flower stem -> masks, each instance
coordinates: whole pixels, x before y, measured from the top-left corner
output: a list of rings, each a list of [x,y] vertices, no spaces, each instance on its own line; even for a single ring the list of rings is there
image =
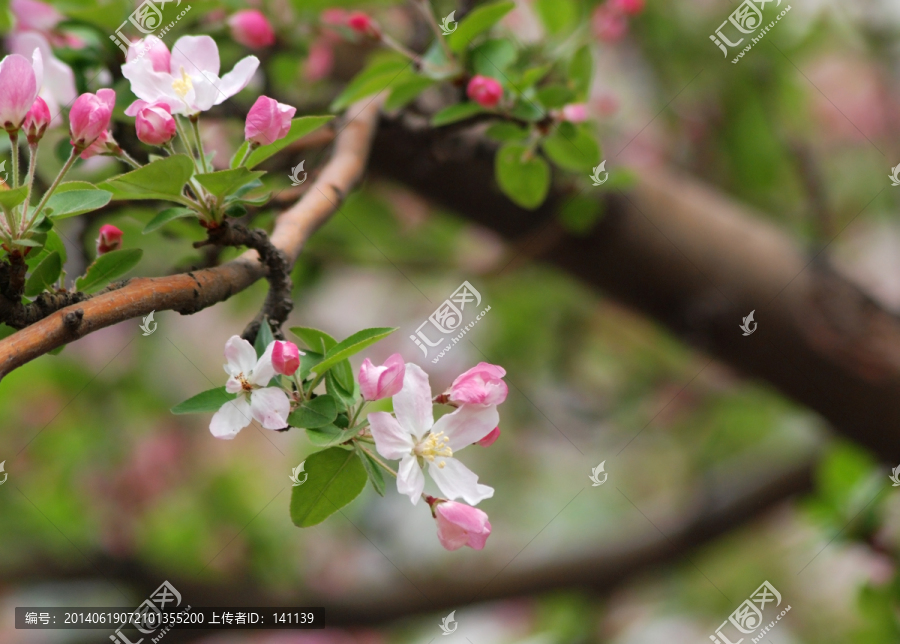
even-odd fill
[[[199,126],[199,116],[193,116],[188,118],[192,124],[192,128],[200,158],[200,161],[204,172],[207,174],[210,170],[208,166],[202,142]]]
[[[368,455],[373,461],[379,465],[396,478],[398,477],[397,472],[364,447],[357,442],[357,447]]]
[[[420,56],[386,34],[382,34],[381,39],[384,44],[412,60],[415,64],[417,68],[421,69],[422,65],[422,60]]]
[[[74,146],[69,157],[57,176],[36,207],[24,229],[26,230],[36,221],[41,211],[49,199],[64,177],[71,168],[77,158],[78,152]]]
[[[29,143],[29,154],[28,185],[26,197],[23,203],[23,225],[20,233],[23,234],[28,231],[24,224],[28,214],[28,209],[30,205],[30,200],[33,187],[37,155],[37,142],[33,143]]]
[[[250,155],[258,146],[258,144],[250,143],[241,160],[237,167],[243,167]]]
[[[453,54],[449,47],[442,30],[439,25],[434,14],[429,0],[419,0],[417,3],[425,16],[427,21],[431,27],[442,47],[449,62],[454,63],[455,59]]]
[[[12,188],[15,188],[19,186],[19,161],[18,138],[18,130],[8,132],[11,145],[12,170],[13,176],[13,181]]]
[[[132,167],[136,169],[140,168],[143,166],[124,150],[119,147],[116,156],[117,156],[128,164]]]
[[[368,404],[368,401],[363,400],[360,405],[355,412],[349,426],[354,427],[357,420],[364,407]]]
[[[199,172],[201,170],[197,163],[197,159],[189,138],[188,138],[180,116],[175,116],[176,130],[186,151],[193,161],[195,169]]]

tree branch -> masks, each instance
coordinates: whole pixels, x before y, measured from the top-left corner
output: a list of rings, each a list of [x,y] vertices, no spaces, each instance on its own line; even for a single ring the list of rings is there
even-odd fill
[[[119,288],[64,308],[0,341],[0,377],[41,355],[104,327],[146,315],[152,311],[174,310],[184,314],[191,314],[228,298],[266,276],[266,268],[260,261],[256,251],[250,250],[222,266],[165,277],[131,279]],[[346,126],[336,138],[334,154],[312,187],[299,202],[279,216],[269,241],[283,253],[289,266],[293,265],[310,235],[330,217],[363,174],[367,161],[381,103],[377,99],[355,105],[348,110]]]

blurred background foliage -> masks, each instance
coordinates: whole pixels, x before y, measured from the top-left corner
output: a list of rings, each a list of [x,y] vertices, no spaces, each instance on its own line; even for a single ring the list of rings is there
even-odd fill
[[[497,493],[480,506],[490,515],[494,531],[484,552],[441,550],[429,512],[391,491],[382,500],[369,489],[343,512],[311,530],[297,530],[289,518],[290,470],[314,451],[301,432],[275,433],[250,427],[230,443],[210,437],[207,417],[170,415],[171,405],[222,382],[222,346],[257,312],[266,288],[262,283],[194,317],[159,311],[157,332],[144,338],[135,321],[108,328],[20,368],[0,382],[0,452],[10,479],[0,490],[0,604],[6,607],[76,598],[102,605],[138,604],[151,589],[114,585],[90,563],[101,558],[134,561],[162,579],[170,574],[224,586],[256,585],[285,596],[301,587],[321,604],[363,585],[404,583],[395,571],[517,568],[645,534],[689,508],[698,483],[750,479],[820,454],[814,491],[680,560],[628,581],[603,598],[574,590],[459,609],[459,634],[474,644],[613,642],[617,644],[703,642],[743,599],[768,579],[793,608],[771,635],[773,642],[894,644],[900,637],[900,586],[894,561],[900,540],[900,503],[875,459],[853,445],[834,440],[818,417],[680,343],[664,330],[559,273],[522,258],[519,250],[400,187],[371,177],[309,243],[294,271],[295,308],[289,324],[323,328],[339,338],[368,326],[399,326],[400,332],[361,355],[378,363],[396,350],[413,362],[422,358],[407,336],[465,279],[479,290],[492,312],[444,360],[427,366],[436,392],[482,359],[506,367],[511,396],[501,409],[501,438],[492,448],[470,448],[465,459]],[[650,2],[621,42],[594,42],[595,74],[591,97],[599,140],[627,165],[664,162],[679,166],[753,207],[813,249],[850,225],[830,249],[841,266],[888,306],[900,306],[896,196],[882,187],[898,151],[898,9],[886,2],[794,0],[792,12],[736,66],[722,59],[708,37],[738,3],[713,0]],[[363,46],[336,48],[334,73],[311,82],[303,64],[317,35],[321,10],[363,5],[400,39],[412,38],[414,27],[399,4],[321,0],[264,3],[279,33],[279,47],[261,54],[272,93],[306,113],[321,113],[344,85]],[[155,207],[109,210],[61,228],[67,239],[90,249],[100,224],[113,223],[124,231],[124,246],[145,249],[139,275],[161,275],[202,261],[190,243],[203,237],[198,227],[180,221],[155,234],[140,234]],[[88,49],[59,55],[77,69],[82,91],[112,83],[120,110],[132,100],[114,68],[117,51],[105,38],[133,9],[132,2],[56,2],[89,42]],[[442,614],[370,629],[310,633],[205,635],[203,642],[431,642]],[[539,2],[524,1],[499,30],[518,47],[560,47],[589,21],[595,1],[552,0],[562,25],[549,38],[541,35]],[[220,41],[224,70],[247,52],[228,38],[224,18],[244,2],[183,0],[193,9],[166,41],[185,33],[211,33]],[[6,609],[0,618],[0,642],[96,641],[88,631],[17,634]],[[242,132],[234,110],[208,123],[221,146],[236,148]],[[586,475],[605,460],[610,484],[593,489]],[[97,163],[82,166],[83,177],[98,178],[114,168]],[[278,205],[255,214],[255,225],[270,225]],[[246,110],[263,81],[234,100]],[[306,157],[313,173],[327,158],[325,149]],[[283,172],[265,178],[278,191],[289,183]],[[457,7],[442,0],[434,8],[440,17]],[[566,226],[584,225],[583,220],[561,217]],[[7,11],[1,10],[0,27],[10,28]]]

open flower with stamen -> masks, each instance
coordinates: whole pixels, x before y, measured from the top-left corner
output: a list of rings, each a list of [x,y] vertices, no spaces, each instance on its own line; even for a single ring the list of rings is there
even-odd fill
[[[226,342],[225,355],[227,362],[224,367],[229,376],[225,390],[233,394],[238,394],[237,398],[222,405],[213,417],[210,424],[210,431],[216,438],[231,439],[255,419],[265,428],[274,430],[287,428],[287,418],[290,412],[290,402],[285,392],[279,388],[266,386],[275,375],[272,359],[274,342],[270,343],[263,355],[258,359],[251,344],[235,334]]]
[[[130,81],[132,92],[140,99],[149,103],[165,103],[170,107],[172,113],[191,116],[207,110],[233,96],[246,87],[259,65],[259,60],[254,56],[248,56],[237,62],[231,72],[219,78],[220,64],[218,47],[210,36],[182,36],[172,48],[168,71],[158,71],[163,56],[143,56],[135,58],[122,66],[123,76]]]
[[[387,459],[400,460],[397,479],[398,492],[409,496],[415,506],[424,490],[425,482],[423,468],[427,466],[429,473],[443,494],[450,499],[462,499],[472,506],[493,495],[493,488],[478,483],[478,476],[454,457],[460,450],[482,439],[498,425],[499,415],[495,405],[463,405],[435,422],[433,416],[432,395],[427,374],[417,365],[408,362],[401,391],[392,397],[396,418],[388,412],[372,412],[368,416],[377,451]]]

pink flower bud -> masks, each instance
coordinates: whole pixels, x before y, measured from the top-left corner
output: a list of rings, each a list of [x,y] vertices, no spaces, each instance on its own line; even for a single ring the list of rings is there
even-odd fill
[[[588,109],[586,104],[582,103],[572,103],[564,106],[561,111],[561,119],[567,121],[574,123],[580,123],[586,121],[588,118]]]
[[[494,429],[481,439],[476,442],[479,446],[487,447],[491,446],[500,436],[500,431],[499,427],[495,427]]]
[[[334,26],[341,26],[347,24],[348,20],[349,14],[345,9],[339,8],[329,8],[322,11],[320,15],[320,19],[323,24]]]
[[[43,136],[51,120],[49,109],[45,101],[41,98],[37,97],[25,117],[23,124],[23,130],[25,131],[29,144],[37,143]]]
[[[497,80],[486,76],[477,75],[470,80],[467,89],[467,94],[469,98],[485,108],[493,108],[498,104],[503,95],[503,88]]]
[[[34,0],[11,0],[9,6],[16,19],[16,31],[35,31],[47,33],[55,29],[59,22],[64,21],[65,17],[53,7],[48,4]]]
[[[451,551],[467,546],[476,550],[483,550],[492,529],[487,513],[462,503],[429,498],[429,503],[432,507],[438,529],[438,539],[444,548]]]
[[[81,159],[85,160],[98,155],[107,154],[115,154],[118,148],[118,144],[108,130],[105,131],[86,148],[79,155]]]
[[[83,94],[76,99],[69,114],[71,143],[78,151],[83,150],[96,140],[108,128],[115,102],[115,92],[111,89],[99,89],[96,95],[89,93]]]
[[[621,13],[628,15],[636,15],[642,12],[645,6],[645,0],[610,0],[610,6]]]
[[[319,38],[311,44],[304,68],[304,76],[309,82],[314,82],[326,77],[332,70],[334,63],[334,55],[332,43],[326,38]]]
[[[395,353],[386,360],[383,365],[376,367],[367,357],[360,368],[358,376],[361,392],[365,400],[372,401],[394,396],[402,389],[406,369],[404,361],[400,354]]]
[[[275,341],[272,353],[272,363],[276,373],[289,376],[293,375],[298,369],[300,365],[300,356],[305,354],[294,343],[287,341]]]
[[[108,224],[104,224],[100,229],[99,233],[99,237],[97,241],[97,253],[100,255],[120,248],[123,234],[123,231],[112,225]]]
[[[623,38],[627,31],[628,26],[626,17],[619,11],[609,5],[602,5],[597,7],[592,17],[592,28],[594,33],[599,39],[609,42],[615,42]]]
[[[296,112],[296,108],[278,102],[271,98],[264,96],[260,96],[251,108],[247,116],[245,126],[245,137],[248,142],[260,145],[268,145],[286,136],[291,126],[291,120]]]
[[[350,14],[347,18],[347,26],[358,33],[375,38],[380,38],[381,33],[377,24],[368,14],[356,11]]]
[[[136,41],[130,46],[126,56],[126,62],[130,62],[144,57],[148,57],[154,71],[168,74],[171,72],[170,65],[171,55],[167,46],[156,36],[150,35],[143,39]]]
[[[31,61],[20,55],[14,54],[4,57],[0,63],[0,127],[4,128],[9,132],[15,132],[21,127],[26,115],[33,105],[41,86],[42,68],[40,49],[36,49]]]
[[[261,49],[271,46],[275,41],[275,33],[269,21],[260,11],[253,9],[239,11],[231,16],[227,21],[231,31],[232,38],[237,42],[251,49]]]
[[[498,405],[505,401],[508,393],[508,387],[502,379],[506,374],[505,370],[499,366],[481,362],[476,366],[466,371],[454,380],[449,391],[449,400],[461,404],[471,404]]]
[[[169,106],[164,104],[152,104],[141,108],[137,113],[135,123],[136,133],[139,140],[150,145],[160,146],[168,142],[176,135],[176,123],[172,115]]]

